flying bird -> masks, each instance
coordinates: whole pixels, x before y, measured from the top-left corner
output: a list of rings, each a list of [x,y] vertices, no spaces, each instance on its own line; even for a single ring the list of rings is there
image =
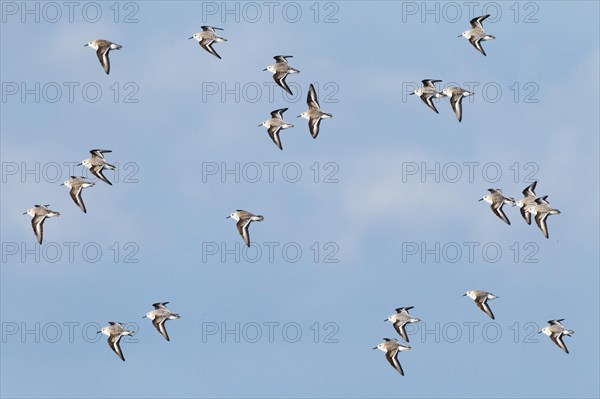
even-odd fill
[[[460,123],[462,120],[462,98],[473,95],[475,94],[459,87],[451,86],[446,88],[442,92],[442,94],[450,98],[451,107],[457,118]]]
[[[227,218],[231,218],[237,222],[236,226],[246,246],[250,247],[249,227],[250,223],[254,221],[260,222],[265,218],[261,215],[256,215],[246,211],[242,210],[237,210],[231,213]]]
[[[24,212],[23,215],[27,214],[32,217],[31,223],[35,235],[39,243],[42,244],[43,238],[43,224],[46,218],[51,217],[56,217],[60,216],[60,213],[49,209],[49,205],[34,205],[34,208],[31,208]]]
[[[566,353],[569,354],[568,350],[562,339],[562,335],[566,335],[570,336],[575,332],[572,330],[565,329],[561,322],[565,319],[560,319],[556,320],[548,320],[549,326],[544,327],[541,331],[537,333],[542,333],[550,337],[551,340],[562,350]]]
[[[279,134],[281,129],[293,128],[294,125],[283,120],[283,113],[289,109],[287,108],[281,108],[283,109],[278,109],[271,112],[271,119],[266,120],[258,127],[266,127],[269,135],[272,140],[277,146],[280,150],[284,150],[283,149],[281,141]]]
[[[289,94],[293,95],[292,91],[287,84],[285,80],[288,74],[300,73],[300,71],[296,69],[291,67],[288,63],[287,58],[292,58],[292,56],[277,55],[273,57],[276,61],[276,63],[268,66],[262,71],[268,71],[273,73],[273,78],[275,82]]]
[[[110,73],[110,63],[109,54],[110,50],[119,50],[123,47],[118,44],[105,40],[92,40],[83,46],[88,46],[96,50],[96,53],[100,63],[107,75]]]
[[[468,297],[474,300],[475,304],[485,313],[492,319],[495,319],[494,315],[486,301],[495,299],[500,297],[485,291],[479,290],[470,290],[462,295]]]
[[[474,18],[470,21],[471,29],[465,31],[457,37],[464,37],[468,39],[471,45],[476,49],[482,54],[486,56],[485,50],[483,48],[481,44],[482,41],[494,40],[495,36],[487,34],[484,30],[482,23],[487,18],[491,15],[487,15],[481,16]]]
[[[419,96],[422,101],[431,109],[435,112],[439,114],[439,113],[433,102],[433,99],[442,97],[446,96],[442,93],[437,91],[434,83],[442,82],[442,80],[426,79],[422,81],[423,86],[417,89],[413,92],[408,94]]]
[[[505,203],[514,206],[515,202],[513,198],[504,196],[500,189],[487,189],[490,193],[478,200],[480,201],[484,201],[491,204],[491,208],[494,214],[495,214],[502,220],[510,226],[510,222],[509,220],[503,211],[502,208]]]
[[[527,210],[529,207],[535,205],[535,200],[536,198],[535,189],[538,181],[534,181],[534,182],[524,189],[522,193],[525,196],[514,204],[519,207],[521,214],[529,226],[531,223],[531,214]]]
[[[314,88],[313,84],[310,84],[308,93],[307,98],[308,110],[297,116],[308,120],[310,122],[308,124],[311,135],[315,140],[319,133],[319,128],[321,119],[328,118],[332,118],[333,114],[322,112],[317,99],[317,95]]]
[[[215,31],[216,30],[224,30],[220,28],[208,26],[201,26],[202,32],[195,33],[193,36],[187,39],[196,39],[201,47],[208,52],[221,60],[221,56],[213,49],[212,44],[214,43],[218,43],[227,41],[227,38],[219,37]]]
[[[114,170],[115,166],[106,162],[105,160],[104,153],[108,153],[112,152],[111,150],[93,149],[89,151],[91,152],[92,157],[83,161],[77,166],[82,165],[90,170],[92,174],[109,185],[113,184],[106,178],[102,172],[104,168]]]
[[[107,335],[108,339],[107,341],[109,346],[122,361],[126,361],[121,350],[119,342],[123,336],[131,335],[135,334],[135,331],[125,329],[121,323],[115,322],[109,322],[108,326],[102,328],[97,334],[101,333]]]
[[[180,318],[179,314],[171,312],[165,305],[169,304],[169,302],[164,302],[160,303],[155,303],[151,305],[156,309],[147,313],[143,318],[149,318],[154,326],[161,335],[168,341],[170,341],[168,334],[166,330],[165,323],[168,320],[175,320]]]
[[[70,188],[70,195],[73,200],[78,207],[85,213],[87,212],[85,205],[82,198],[82,189],[93,186],[95,183],[87,181],[82,177],[71,176],[69,180],[67,180],[60,185],[66,185],[66,187]]]
[[[549,238],[549,234],[546,220],[549,215],[556,215],[562,213],[557,209],[552,208],[547,200],[548,195],[535,199],[535,203],[527,208],[527,212],[535,215],[535,220],[537,225],[547,239]]]
[[[404,377],[404,372],[397,358],[399,352],[404,351],[410,350],[412,348],[401,344],[395,339],[383,338],[384,342],[381,343],[372,349],[378,349],[386,353],[386,358],[390,365]]]
[[[396,309],[396,313],[390,316],[383,321],[389,321],[393,323],[394,328],[403,339],[405,342],[409,342],[409,339],[405,329],[405,325],[409,323],[416,323],[420,321],[420,319],[411,316],[408,311],[414,307],[413,306],[407,307],[401,307]]]

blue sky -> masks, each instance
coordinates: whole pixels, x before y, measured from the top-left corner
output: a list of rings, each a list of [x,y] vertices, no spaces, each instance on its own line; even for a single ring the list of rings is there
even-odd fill
[[[478,2],[471,15],[463,3],[391,2],[278,3],[270,21],[268,7],[259,2],[261,17],[241,3],[209,2],[152,2],[120,3],[116,23],[113,2],[98,2],[102,15],[92,24],[94,7],[78,2],[70,22],[68,8],[61,6],[60,17],[44,3],[27,3],[40,14],[25,14],[21,3],[2,2],[1,49],[2,264],[1,269],[1,392],[3,397],[246,397],[597,397],[599,393],[598,153],[599,141],[599,6],[597,2]],[[479,198],[493,187],[517,198],[532,179],[562,215],[548,217],[549,239],[523,221],[517,209],[504,207],[512,225],[502,223]],[[100,182],[82,193],[89,213],[82,214],[59,184],[71,174],[69,167],[85,159],[92,148],[112,149],[106,160],[118,164],[118,174],[106,171],[113,187]],[[385,319],[398,306],[416,306],[411,312],[423,321],[411,330],[411,350],[398,356],[407,376],[399,376],[374,347],[385,337],[399,337]],[[438,116],[408,92],[425,77],[472,88],[476,95],[463,101],[463,122],[457,122],[446,99],[437,101]],[[335,117],[322,122],[319,138],[311,139],[306,121],[295,117],[305,109],[308,84],[316,84],[322,109]],[[121,362],[95,332],[109,321],[127,322],[138,334],[121,342],[127,362]],[[285,97],[264,69],[276,54],[294,55],[289,63],[302,72],[286,78],[296,96]],[[498,39],[484,43],[485,58],[458,36],[486,8],[492,15],[483,26]],[[45,223],[45,244],[39,248],[23,211],[40,202],[62,213]],[[279,151],[259,125],[273,109],[289,107],[284,117],[296,126],[281,133],[284,151]],[[183,317],[166,323],[172,342],[165,342],[143,316],[159,300]],[[246,251],[232,221],[224,218],[237,208],[266,216],[249,230],[255,246]],[[228,41],[213,46],[223,59],[213,57],[188,38],[204,24],[220,27]],[[536,330],[558,317],[576,334],[564,339],[571,353],[567,356]],[[111,53],[111,74],[105,75],[87,41],[103,38],[124,45]],[[462,294],[469,289],[485,289],[501,297],[490,304],[497,318],[493,322]]]

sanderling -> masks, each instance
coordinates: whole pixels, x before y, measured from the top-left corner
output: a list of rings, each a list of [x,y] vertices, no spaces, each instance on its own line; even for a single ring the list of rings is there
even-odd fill
[[[195,33],[192,37],[189,37],[189,39],[196,39],[201,47],[205,49],[206,51],[220,59],[221,59],[220,55],[213,49],[212,44],[217,43],[228,41],[226,38],[220,37],[216,34],[215,30],[224,30],[220,28],[208,26],[201,26],[202,32]]]
[[[242,210],[237,210],[225,218],[231,218],[237,222],[236,226],[244,242],[248,247],[250,246],[249,227],[250,223],[254,221],[261,221],[265,218],[261,215],[256,215],[246,211]]]
[[[314,140],[318,136],[319,132],[319,128],[321,119],[328,118],[332,118],[333,114],[322,112],[318,103],[316,93],[313,84],[310,84],[308,93],[307,98],[308,110],[297,116],[309,120],[309,129],[311,134]]]
[[[462,295],[473,299],[477,306],[491,318],[495,319],[494,315],[486,301],[495,299],[500,297],[485,291],[479,290],[470,290]]]
[[[550,320],[547,322],[551,325],[545,327],[537,333],[543,333],[549,337],[561,350],[568,354],[569,352],[567,348],[562,339],[562,336],[565,335],[571,336],[574,332],[573,330],[569,330],[564,328],[564,327],[560,322],[565,319],[559,319],[557,320]]]
[[[399,352],[409,350],[412,348],[401,344],[395,339],[383,338],[384,342],[381,343],[372,349],[378,349],[382,351],[386,352],[386,358],[391,365],[402,375],[404,376],[404,372],[397,358]]]
[[[423,86],[411,93],[408,94],[413,95],[418,95],[423,102],[428,106],[435,112],[440,114],[433,103],[433,98],[437,98],[444,97],[442,93],[437,91],[435,87],[435,83],[442,82],[441,80],[426,79],[422,81]]]
[[[33,228],[34,233],[38,240],[39,244],[42,244],[43,238],[43,223],[47,217],[56,217],[60,216],[60,213],[55,211],[50,210],[48,204],[44,205],[34,205],[34,208],[31,208],[24,212],[23,215],[27,214],[32,217],[31,223]]]
[[[110,70],[110,65],[109,54],[110,50],[118,50],[122,48],[122,46],[118,44],[105,40],[93,40],[83,46],[88,46],[96,50],[97,56],[101,64],[107,75],[109,74]]]
[[[485,56],[487,56],[481,44],[481,41],[495,40],[495,36],[487,34],[484,30],[482,24],[483,21],[490,16],[488,13],[488,15],[480,16],[472,19],[470,22],[472,28],[464,32],[457,37],[463,37],[467,38],[472,45],[481,53]]]
[[[537,181],[535,181],[527,187],[522,192],[524,196],[522,199],[515,202],[515,205],[519,207],[522,215],[527,224],[531,225],[531,214],[527,210],[530,206],[535,205],[535,201],[536,197],[535,190],[537,183]]]
[[[104,327],[96,333],[102,333],[108,336],[107,342],[110,347],[121,359],[121,360],[125,361],[123,354],[120,347],[119,342],[122,336],[131,335],[135,334],[135,331],[125,329],[121,323],[115,322],[109,322],[108,326]]]
[[[270,136],[274,143],[278,146],[280,150],[283,150],[282,144],[280,138],[279,133],[281,129],[293,128],[294,125],[283,120],[282,115],[289,108],[281,108],[283,109],[278,109],[271,112],[272,118],[264,121],[259,127],[267,127],[269,136]]]
[[[504,196],[500,189],[487,189],[491,193],[485,196],[478,200],[481,201],[483,200],[488,203],[491,204],[491,208],[494,213],[495,214],[506,223],[510,226],[510,221],[504,213],[502,208],[505,203],[514,206],[515,202],[513,198]]]
[[[82,199],[82,189],[93,186],[95,183],[87,181],[82,177],[71,176],[70,179],[61,184],[67,186],[70,190],[70,195],[73,200],[84,213],[86,213],[86,208],[84,203]]]
[[[442,92],[442,94],[450,98],[451,106],[459,122],[463,121],[462,120],[462,101],[463,97],[468,97],[466,96],[474,95],[474,93],[465,90],[459,87],[453,86],[445,88]]]
[[[111,186],[113,184],[104,176],[102,172],[104,168],[114,170],[115,166],[105,162],[104,155],[102,154],[112,152],[111,150],[93,149],[89,151],[92,155],[91,158],[84,160],[77,166],[82,165],[89,169],[93,175]]]
[[[156,309],[149,312],[142,318],[149,318],[152,322],[154,326],[161,335],[168,341],[170,341],[165,325],[166,320],[175,320],[180,318],[180,315],[176,313],[172,313],[165,305],[169,304],[169,302],[164,302],[160,303],[155,303],[151,305]]]
[[[277,55],[273,57],[276,61],[276,63],[272,65],[267,66],[263,71],[268,71],[274,74],[273,77],[274,81],[289,94],[293,95],[292,91],[288,86],[285,80],[288,74],[300,73],[300,71],[294,68],[290,67],[287,61],[287,58],[292,58],[292,56]]]
[[[547,217],[550,215],[554,215],[562,213],[557,209],[555,209],[549,206],[549,202],[547,200],[548,195],[536,199],[534,204],[530,206],[526,209],[527,212],[535,215],[535,219],[536,223],[543,234],[547,238],[549,238],[549,234],[546,222]]]
[[[392,322],[395,329],[405,342],[409,342],[409,339],[405,329],[405,325],[409,323],[415,323],[420,321],[420,319],[410,316],[408,311],[414,307],[413,306],[405,307],[397,308],[395,314],[391,315],[384,321],[388,321]]]

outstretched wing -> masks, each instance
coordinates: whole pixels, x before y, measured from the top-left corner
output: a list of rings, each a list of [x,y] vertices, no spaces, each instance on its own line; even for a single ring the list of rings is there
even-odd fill
[[[239,233],[243,239],[244,243],[249,247],[250,245],[249,230],[248,228],[251,221],[251,219],[241,219],[237,222],[236,226],[238,230]]]

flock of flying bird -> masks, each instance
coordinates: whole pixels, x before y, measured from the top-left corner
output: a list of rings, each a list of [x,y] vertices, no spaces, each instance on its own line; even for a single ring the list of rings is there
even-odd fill
[[[411,349],[411,345],[404,345],[394,338],[383,338],[382,342],[372,349],[378,349],[386,353],[386,359],[394,369],[404,376],[404,371],[397,357],[400,352],[406,351]],[[395,312],[383,321],[391,321],[395,330],[407,344],[410,340],[405,328],[407,324],[421,322],[419,318],[414,317],[409,314],[409,310],[413,309],[413,306],[396,308]],[[538,332],[547,335],[562,350],[568,354],[569,352],[562,339],[563,335],[571,336],[575,331],[564,328],[561,323],[565,319],[549,320],[547,325]],[[478,307],[492,319],[496,319],[493,313],[486,301],[500,298],[489,292],[481,290],[468,290],[463,295],[473,300]]]
[[[112,186],[112,184],[103,173],[104,168],[114,170],[115,166],[105,161],[104,153],[110,153],[111,150],[94,149],[90,151],[92,157],[82,161],[78,166],[84,165],[91,173],[99,179]],[[32,217],[31,223],[35,235],[39,243],[42,244],[43,238],[43,224],[46,218],[60,216],[59,212],[49,209],[50,204],[42,205],[36,205],[32,208],[28,209],[23,215],[27,214]],[[62,184],[70,189],[70,196],[78,207],[85,213],[87,212],[82,196],[82,192],[83,188],[93,187],[96,184],[87,180],[82,176],[71,176],[69,180],[64,181]]]
[[[536,197],[535,190],[538,181],[535,181],[522,191],[524,197],[518,201],[515,201],[514,198],[505,196],[500,189],[487,189],[490,193],[478,200],[491,204],[491,210],[502,220],[510,226],[510,221],[502,209],[504,204],[508,204],[512,206],[518,206],[522,216],[529,226],[531,223],[531,214],[535,215],[535,221],[539,228],[548,240],[549,234],[546,220],[549,215],[556,215],[562,213],[557,209],[551,208],[547,199],[547,195],[540,197]]]
[[[510,222],[502,209],[504,203],[519,207],[522,215],[527,224],[531,224],[531,215],[535,215],[535,221],[545,237],[549,238],[546,220],[549,215],[561,214],[559,210],[550,207],[547,196],[537,197],[535,193],[537,182],[535,181],[523,190],[523,199],[516,201],[510,197],[504,196],[500,189],[487,189],[491,193],[479,199],[491,204],[492,212],[510,226]],[[423,79],[421,87],[408,94],[418,96],[430,109],[439,114],[433,100],[439,98],[449,97],[451,107],[460,123],[462,120],[462,98],[475,94],[459,87],[453,86],[448,87],[440,92],[436,89],[435,84],[443,81],[432,79]],[[494,40],[495,36],[485,33],[482,23],[490,14],[473,18],[470,22],[472,28],[457,36],[467,38],[475,49],[486,57],[486,53],[481,44],[482,41]],[[405,374],[397,357],[400,352],[410,350],[412,346],[400,344],[396,338],[383,338],[383,341],[373,348],[385,352],[387,360],[393,368],[403,375]],[[538,332],[547,335],[564,353],[569,353],[567,348],[562,339],[565,334],[569,336],[575,332],[567,329],[560,323],[565,319],[548,320],[548,325]],[[396,308],[396,313],[388,317],[385,321],[391,321],[395,329],[405,342],[410,342],[405,329],[405,324],[418,322],[421,320],[413,317],[408,313],[413,306]],[[489,292],[481,290],[470,290],[462,295],[471,298],[479,308],[493,320],[495,317],[487,302],[499,297]]]
[[[435,83],[443,82],[442,80],[424,79],[422,82],[423,86],[417,89],[413,92],[408,94],[419,96],[423,102],[435,112],[439,113],[432,100],[437,98],[450,97],[451,107],[460,123],[462,120],[462,99],[475,94],[462,88],[455,86],[451,86],[446,88],[440,92],[435,88]],[[487,55],[481,44],[482,41],[494,40],[495,36],[487,34],[484,30],[482,23],[490,14],[473,18],[470,22],[472,28],[464,32],[457,37],[466,37],[476,50],[485,56]]]
[[[330,113],[321,112],[315,88],[310,83],[307,99],[308,109],[297,116],[308,120],[309,131],[313,138],[318,137],[321,119],[333,117]],[[285,80],[288,74],[295,74],[301,72],[290,66],[287,61],[291,56],[276,55],[274,64],[268,66],[263,70],[273,73],[273,79],[287,94],[294,95]],[[87,168],[94,176],[108,184],[113,185],[103,173],[104,169],[114,170],[115,166],[105,161],[105,154],[112,150],[92,149],[90,158],[83,161],[79,164]],[[43,243],[43,224],[47,218],[60,216],[60,212],[49,209],[50,204],[36,205],[23,213],[32,217],[31,222],[33,230],[39,244]],[[265,126],[270,137],[279,149],[283,149],[279,134],[281,129],[292,128],[293,124],[284,121],[282,115],[288,108],[281,108],[271,112],[271,118],[263,122],[260,126]],[[98,332],[107,335],[110,348],[124,361],[125,359],[120,347],[120,339],[124,336],[133,335],[135,331],[127,330],[122,323],[110,322],[108,326],[104,327]],[[262,221],[265,217],[242,210],[237,210],[226,217],[234,220],[239,233],[246,246],[250,246],[249,226],[252,221]],[[178,314],[170,312],[165,306],[169,302],[153,303],[155,309],[144,316],[151,319],[155,327],[168,342],[169,338],[164,325],[165,321],[180,318]],[[106,40],[93,40],[84,45],[96,50],[96,54],[101,65],[106,74],[110,74],[110,61],[109,54],[111,50],[120,50],[122,45]],[[78,207],[85,213],[87,212],[82,196],[82,189],[94,186],[94,182],[88,181],[84,176],[72,176],[62,184],[70,188],[70,196]],[[190,39],[196,39],[201,47],[221,60],[221,56],[213,49],[212,44],[228,40],[217,35],[215,30],[223,30],[215,27],[202,26],[202,32],[195,33]]]
[[[180,318],[179,314],[171,312],[166,306],[169,302],[153,303],[152,305],[154,309],[146,314],[143,318],[149,318],[156,329],[167,341],[171,341],[166,330],[165,323],[168,320],[175,320]],[[101,333],[108,336],[108,345],[122,361],[126,361],[120,347],[120,341],[123,336],[134,335],[136,331],[125,329],[124,323],[114,322],[109,322],[109,325],[102,328],[97,334]]]
[[[537,182],[534,182],[523,191],[524,197],[518,201],[506,196],[498,189],[489,189],[489,194],[480,199],[491,204],[491,211],[510,226],[510,222],[502,210],[504,204],[517,205],[526,223],[531,224],[531,214],[535,215],[536,223],[546,238],[549,237],[546,221],[548,215],[560,214],[558,210],[550,207],[546,196],[536,197],[535,190]],[[442,80],[424,79],[422,87],[411,93],[420,97],[423,102],[435,112],[439,114],[433,102],[435,98],[449,97],[452,109],[460,123],[462,119],[462,98],[475,94],[458,87],[449,87],[438,93],[434,84]],[[321,112],[314,86],[310,84],[307,98],[308,110],[297,116],[308,120],[310,133],[314,139],[318,136],[321,119],[333,117],[330,113]],[[293,94],[285,80],[288,74],[296,74],[301,71],[290,66],[287,59],[293,56],[274,55],[276,62],[263,69],[272,73],[274,81],[288,94]],[[169,302],[159,302],[153,304],[154,309],[146,314],[145,318],[149,318],[158,332],[168,341],[170,340],[165,327],[165,321],[180,319],[179,314],[171,312],[166,306]],[[481,42],[496,39],[484,31],[482,23],[490,15],[485,15],[471,19],[471,28],[457,37],[466,37],[474,48],[486,57]],[[106,162],[104,154],[111,150],[92,149],[90,158],[81,162],[94,176],[108,184],[113,185],[103,174],[104,169],[115,169],[115,166]],[[120,341],[123,336],[133,335],[136,331],[126,329],[123,323],[109,322],[108,326],[104,327],[98,332],[108,336],[108,344],[121,360],[125,359],[120,347]],[[281,108],[271,112],[271,118],[259,125],[267,128],[269,136],[279,149],[283,149],[279,134],[281,129],[293,128],[293,124],[283,121],[283,114],[288,108]],[[60,216],[59,212],[48,209],[49,205],[36,205],[24,213],[32,217],[32,228],[40,245],[43,240],[43,224],[46,218]],[[383,338],[385,340],[372,349],[384,350],[388,362],[403,376],[404,372],[397,358],[399,352],[410,350],[410,346],[401,344],[396,338]],[[245,245],[250,246],[249,226],[251,222],[264,220],[263,215],[258,215],[242,210],[237,210],[226,217],[233,219]],[[197,40],[200,46],[209,53],[221,60],[221,56],[213,49],[212,44],[228,41],[217,35],[216,30],[223,29],[209,26],[201,26],[202,30],[189,38]],[[421,320],[408,314],[411,307],[398,307],[395,312],[385,320],[393,323],[393,327],[403,340],[408,343],[409,338],[404,327],[410,323],[416,323]],[[70,196],[78,207],[85,213],[87,212],[82,196],[82,190],[96,184],[80,176],[72,176],[62,184],[70,188]],[[109,51],[122,49],[121,45],[105,40],[93,40],[85,45],[95,49],[99,61],[106,74],[110,73]],[[538,332],[549,336],[554,343],[565,352],[569,353],[562,339],[563,335],[572,335],[574,331],[563,328],[561,319],[548,321],[549,325]],[[486,301],[498,298],[495,294],[480,290],[470,290],[462,295],[471,298],[479,308],[491,318],[496,319]]]

